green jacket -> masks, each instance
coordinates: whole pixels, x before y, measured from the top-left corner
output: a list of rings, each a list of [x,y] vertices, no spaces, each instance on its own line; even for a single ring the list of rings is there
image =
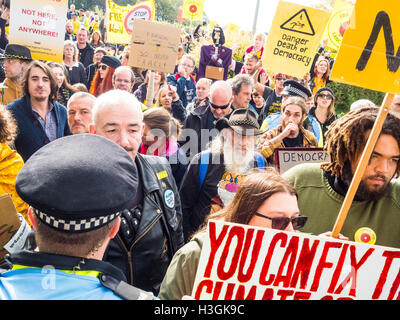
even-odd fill
[[[176,252],[168,268],[162,283],[158,296],[159,299],[164,300],[180,300],[185,295],[192,295],[192,292],[196,275],[198,265],[204,240],[207,234],[206,232],[201,232],[196,235],[187,243]]]
[[[310,233],[317,235],[327,231],[332,231],[343,201],[344,197],[334,191],[320,168],[320,164],[303,164],[294,167],[283,174],[283,177],[293,184],[298,193],[298,203],[301,214],[309,217],[307,223],[301,232]],[[373,230],[376,235],[376,245],[400,248],[400,182],[391,182],[390,192],[378,201],[353,201],[342,229],[340,233],[348,237],[350,241],[355,241],[355,234],[357,230],[363,227],[367,227]]]

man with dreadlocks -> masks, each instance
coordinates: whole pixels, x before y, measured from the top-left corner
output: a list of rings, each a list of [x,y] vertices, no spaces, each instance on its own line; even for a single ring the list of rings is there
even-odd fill
[[[325,147],[330,156],[330,162],[321,164],[305,164],[297,166],[286,172],[283,176],[294,185],[298,193],[298,202],[301,213],[309,217],[306,227],[302,231],[315,234],[319,234],[326,230],[332,230],[367,141],[379,111],[378,107],[363,107],[347,114],[334,122],[326,135],[326,143]],[[399,174],[400,168],[399,162],[400,156],[400,116],[390,112],[384,122],[383,127],[361,181],[341,232],[345,236],[354,241],[400,248],[400,183],[391,179]]]

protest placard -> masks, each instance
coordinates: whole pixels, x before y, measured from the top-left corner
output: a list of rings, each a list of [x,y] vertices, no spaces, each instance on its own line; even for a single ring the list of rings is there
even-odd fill
[[[148,21],[154,20],[155,10],[154,0],[146,1],[130,6],[121,6],[117,4],[112,0],[106,0],[106,15],[108,20],[107,27],[107,38],[108,42],[116,44],[125,44],[129,43],[133,29],[133,19],[140,19]]]
[[[346,31],[337,57],[330,78],[340,82],[379,91],[390,93],[400,94],[400,72],[398,72],[400,64],[400,52],[398,49],[400,45],[400,13],[399,2],[394,0],[370,1],[361,0],[357,2],[353,11],[349,26]]]
[[[68,7],[68,0],[53,1],[45,0],[40,0],[28,2],[23,0],[13,0],[10,9],[9,39],[9,43],[22,45],[28,47],[31,51],[32,58],[40,60],[57,62],[62,63],[63,59],[63,48],[65,33],[66,14]]]
[[[195,299],[232,300],[348,300],[399,299],[400,271],[400,250],[392,248],[314,236],[298,232],[288,232],[210,220],[208,224],[207,235],[203,245],[192,294]]]
[[[204,0],[184,0],[183,5],[182,18],[185,19],[197,21],[202,21],[203,17],[203,14]]]
[[[331,12],[303,6],[289,2],[280,1],[278,5],[266,43],[262,59],[263,66],[272,73],[280,72],[294,77],[303,78],[309,71],[317,50],[319,46],[322,35]]]
[[[400,49],[395,56],[394,41],[400,38],[397,32],[400,28],[398,2],[393,0],[385,0],[374,2],[359,0],[355,5],[349,25],[346,30],[342,43],[331,74],[331,79],[341,82],[379,91],[387,92],[356,169],[354,175],[332,231],[332,236],[337,237],[343,225],[374,148],[380,134],[384,122],[390,109],[395,93],[400,93],[400,80],[398,70],[400,63]]]
[[[321,148],[277,148],[274,152],[276,168],[280,174],[282,174],[291,168],[299,164],[306,163],[316,163],[329,162],[330,157],[328,153]]]
[[[336,0],[336,1],[324,33],[321,41],[326,41],[325,51],[331,51],[331,58],[335,57],[338,51],[351,16],[354,6],[355,0]]]
[[[172,25],[156,22],[146,21],[139,19],[135,19],[133,25],[133,31],[130,46],[130,52],[128,64],[134,67],[138,67],[155,71],[169,73],[173,73],[176,64],[177,56],[177,50],[180,40],[180,28]]]

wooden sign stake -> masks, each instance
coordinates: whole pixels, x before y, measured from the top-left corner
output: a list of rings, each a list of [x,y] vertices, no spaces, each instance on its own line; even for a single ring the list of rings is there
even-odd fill
[[[341,230],[353,200],[371,156],[374,149],[382,128],[384,122],[390,109],[394,96],[394,94],[387,93],[381,107],[376,120],[372,129],[361,157],[354,175],[343,203],[334,226],[332,233],[332,237],[337,238]]]

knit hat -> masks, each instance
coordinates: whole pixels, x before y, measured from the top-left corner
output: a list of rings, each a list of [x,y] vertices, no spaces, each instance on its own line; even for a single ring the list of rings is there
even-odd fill
[[[220,131],[225,128],[230,128],[236,132],[242,135],[246,135],[250,136],[262,134],[265,130],[264,131],[260,130],[259,126],[255,112],[247,108],[241,108],[233,111],[229,118],[230,119],[224,118],[218,119],[215,125],[215,128]]]

